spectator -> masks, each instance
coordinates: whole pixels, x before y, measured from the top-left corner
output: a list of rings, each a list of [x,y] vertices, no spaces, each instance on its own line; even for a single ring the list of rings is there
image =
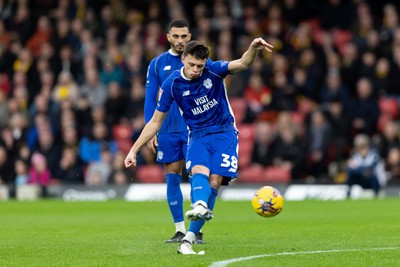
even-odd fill
[[[357,83],[357,97],[352,99],[350,111],[352,127],[353,132],[358,133],[365,133],[369,135],[373,134],[376,130],[378,118],[380,113],[377,100],[374,96],[373,92],[374,88],[371,82],[368,78],[360,78]]]
[[[7,152],[7,150],[4,146],[0,145],[0,185],[3,184],[9,184],[14,183],[15,174],[13,166],[13,162],[12,159]]]
[[[8,106],[6,94],[2,91],[0,91],[0,127],[5,127],[8,123],[8,122],[10,115],[8,110]]]
[[[33,149],[34,152],[38,152],[45,156],[47,160],[47,164],[52,179],[58,179],[57,175],[59,174],[59,161],[62,152],[60,144],[50,129],[39,130],[38,137],[38,142],[37,146]]]
[[[252,151],[251,162],[253,164],[258,164],[262,166],[266,167],[271,165],[273,160],[274,145],[275,137],[275,133],[270,123],[262,121],[258,121],[255,126],[255,138],[253,147]]]
[[[11,24],[11,28],[17,35],[20,41],[25,44],[25,43],[29,38],[34,30],[33,27],[34,24],[31,18],[31,15],[28,6],[22,3],[17,6],[16,12],[12,18]]]
[[[95,186],[104,185],[108,183],[112,169],[112,157],[111,152],[105,143],[101,149],[101,153],[100,160],[98,161],[93,161],[88,164],[88,168],[85,174],[85,184],[91,186]]]
[[[377,60],[377,62],[375,68],[374,74],[372,78],[373,79],[372,81],[376,90],[378,95],[381,96],[390,95],[392,96],[397,94],[398,88],[394,86],[398,85],[393,81],[395,80],[393,76],[392,78],[393,73],[392,75],[391,65],[388,59],[382,57]]]
[[[73,147],[65,147],[62,152],[61,159],[59,165],[60,172],[58,176],[60,180],[63,184],[83,184],[84,180],[84,164],[79,158],[77,154],[77,149]]]
[[[48,164],[45,156],[39,153],[35,152],[34,152],[32,156],[31,163],[31,167],[29,171],[29,181],[27,181],[31,184],[37,184],[44,187],[48,185],[50,181],[51,177],[51,174],[49,169],[48,168]]]
[[[70,72],[61,72],[58,77],[58,81],[54,88],[52,95],[52,99],[60,106],[62,101],[67,100],[71,101],[72,103],[76,103],[79,95],[79,89]]]
[[[328,102],[331,100],[336,99],[340,100],[343,106],[346,107],[348,103],[350,98],[348,90],[348,88],[342,85],[340,74],[337,70],[332,70],[328,72],[326,80],[326,84],[322,89],[320,95],[320,102],[323,103]]]
[[[112,126],[118,123],[121,119],[125,117],[127,104],[128,104],[127,98],[120,86],[117,82],[111,82],[108,86],[109,91],[109,95],[106,101],[104,107],[105,105],[106,120],[108,125]]]
[[[400,148],[398,147],[394,147],[389,150],[389,151],[385,166],[386,171],[387,169],[388,177],[388,184],[399,185],[400,183]]]
[[[119,84],[119,85],[123,85],[124,79],[124,74],[120,66],[114,62],[115,61],[110,58],[106,58],[103,63],[103,67],[101,71],[100,72],[100,79],[104,85],[108,86],[111,82],[115,82]]]
[[[334,151],[331,156],[330,160],[340,163],[346,159],[348,155],[349,149],[351,142],[351,127],[349,115],[346,112],[345,108],[340,100],[336,99],[332,99],[331,101],[327,103],[327,107],[325,111],[325,115],[330,126],[332,132],[331,137],[329,144],[329,149]]]
[[[101,106],[105,104],[107,97],[107,90],[104,84],[99,80],[98,71],[95,69],[90,69],[85,71],[85,81],[81,88],[81,93],[87,96],[89,100],[89,103],[91,107]]]
[[[306,130],[306,158],[307,156],[306,162],[310,175],[316,179],[320,179],[325,172],[326,174],[326,162],[328,155],[329,149],[329,145],[331,138],[332,132],[330,126],[321,110],[315,109],[310,115],[310,121],[308,126]]]
[[[292,179],[300,179],[301,175],[302,167],[304,163],[304,159],[303,155],[304,153],[304,149],[301,141],[294,128],[295,127],[282,127],[278,132],[278,133],[275,145],[274,143],[273,160],[272,165],[278,167],[282,167],[290,170]]]
[[[115,155],[115,156],[112,162],[112,171],[110,175],[110,178],[109,183],[119,185],[124,185],[129,183],[130,181],[134,176],[134,170],[131,168],[126,169],[124,165],[125,153],[121,151],[118,151]]]
[[[116,153],[117,149],[117,145],[115,141],[109,138],[109,134],[107,126],[104,122],[99,121],[94,124],[91,137],[85,136],[80,140],[79,147],[79,155],[83,162],[88,164],[93,161],[97,162],[101,160],[101,153],[103,145],[107,145],[112,155]]]
[[[29,166],[27,162],[22,159],[18,158],[15,161],[15,165],[14,165],[16,177],[15,178],[15,183],[17,186],[24,185],[28,183],[30,177],[29,170]]]
[[[258,116],[261,112],[268,109],[272,102],[272,94],[271,90],[264,82],[262,78],[260,73],[254,71],[249,78],[249,83],[245,90],[245,97],[247,104],[247,108],[246,115],[244,121],[247,122],[253,122]]]
[[[379,156],[370,146],[370,140],[368,136],[364,134],[357,134],[354,139],[354,153],[349,160],[347,166],[347,182],[346,182],[349,187],[348,196],[352,195],[351,194],[351,188],[354,184],[358,184],[364,188],[369,188],[374,190],[375,196],[379,196],[378,195],[381,189],[386,185],[387,181],[387,177],[385,172],[384,163]]]
[[[281,111],[295,111],[297,107],[296,96],[296,92],[294,91],[294,87],[289,84],[285,73],[281,72],[278,72],[274,74],[272,85],[272,98],[273,100],[272,105],[276,110]]]
[[[398,122],[397,122],[393,120],[390,120],[384,125],[383,132],[379,134],[376,134],[373,139],[373,144],[379,154],[381,158],[386,159],[389,155],[389,153],[392,148],[399,147],[400,145],[399,126]]]

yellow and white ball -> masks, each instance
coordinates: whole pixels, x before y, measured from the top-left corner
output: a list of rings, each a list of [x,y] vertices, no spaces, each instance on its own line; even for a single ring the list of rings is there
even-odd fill
[[[271,186],[264,186],[257,190],[255,194],[252,199],[251,203],[254,210],[258,215],[265,217],[273,217],[280,213],[283,208],[284,204],[284,199],[280,192],[275,188]]]

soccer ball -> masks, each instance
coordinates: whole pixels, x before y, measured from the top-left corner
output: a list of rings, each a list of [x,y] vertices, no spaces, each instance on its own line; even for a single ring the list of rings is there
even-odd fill
[[[251,203],[254,210],[258,215],[265,217],[273,217],[280,213],[284,205],[284,199],[280,192],[275,188],[271,186],[264,186],[257,190],[255,194],[252,199]]]

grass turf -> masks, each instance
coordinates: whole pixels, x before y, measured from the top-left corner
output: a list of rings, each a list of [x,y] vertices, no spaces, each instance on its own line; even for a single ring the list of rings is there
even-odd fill
[[[20,202],[12,201],[0,203],[0,266],[208,266],[216,262],[236,258],[263,255],[263,257],[234,262],[227,266],[400,266],[400,199],[396,198],[374,200],[318,201],[286,202],[282,213],[273,218],[262,218],[254,213],[248,201],[243,202],[235,201],[229,202],[218,200],[214,213],[214,219],[206,223],[204,230],[204,237],[208,244],[194,246],[195,251],[205,250],[205,256],[187,255],[176,255],[177,244],[164,244],[163,241],[173,235],[174,229],[166,202],[126,202],[121,200],[104,202],[65,202],[54,200],[31,202]],[[185,203],[185,208],[189,209],[189,203]]]

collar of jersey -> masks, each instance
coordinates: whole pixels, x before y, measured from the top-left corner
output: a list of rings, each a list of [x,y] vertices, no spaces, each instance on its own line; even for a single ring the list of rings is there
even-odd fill
[[[173,52],[172,49],[169,49],[168,52],[173,56],[180,56],[180,54],[176,53]]]

